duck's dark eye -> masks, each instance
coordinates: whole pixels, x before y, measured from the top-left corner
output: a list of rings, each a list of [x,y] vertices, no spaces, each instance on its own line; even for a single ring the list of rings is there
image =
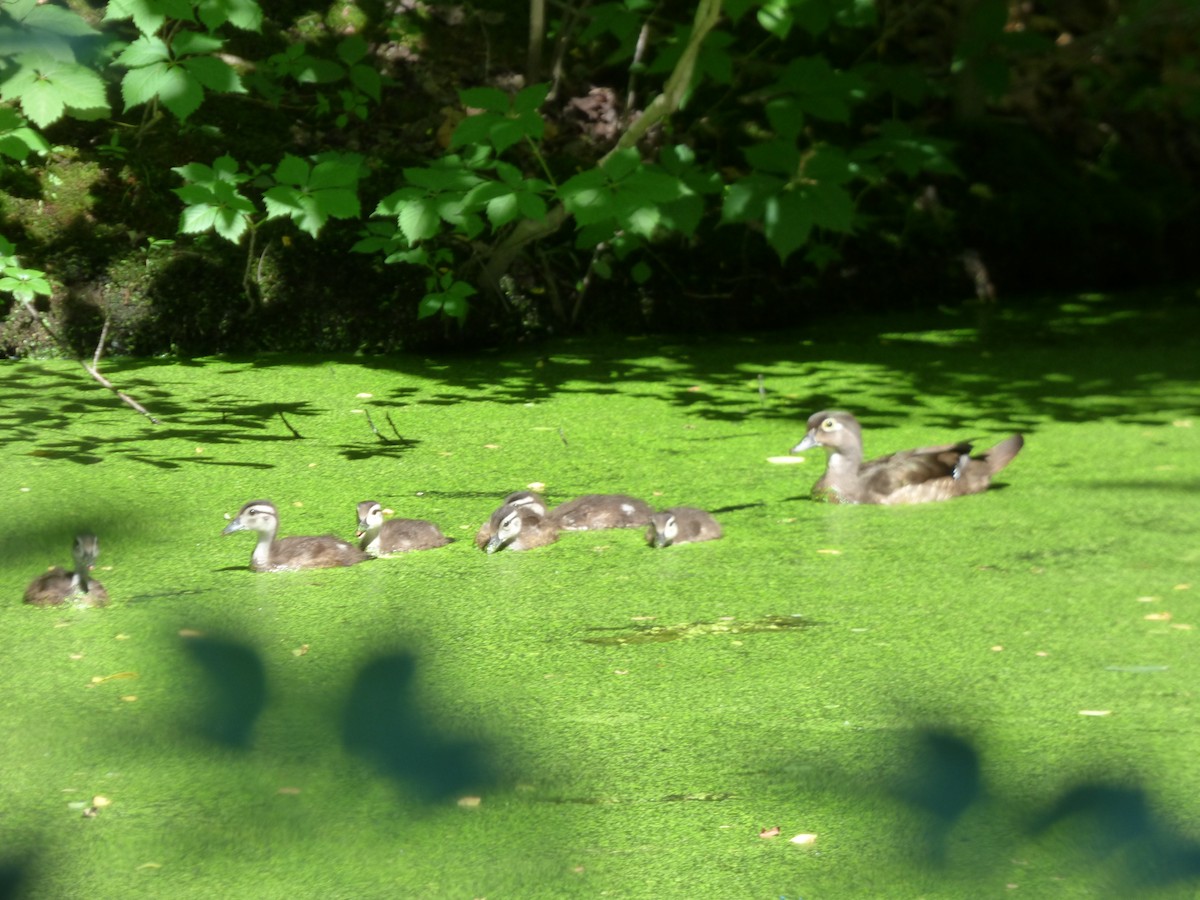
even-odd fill
[[[820,428],[824,431],[830,431],[834,430],[839,426],[835,419],[831,418],[827,418],[821,423]]]

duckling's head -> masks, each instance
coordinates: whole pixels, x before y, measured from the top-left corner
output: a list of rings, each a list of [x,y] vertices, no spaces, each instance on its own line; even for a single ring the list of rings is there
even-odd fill
[[[222,534],[229,534],[239,531],[250,530],[262,533],[274,532],[278,526],[278,513],[276,507],[270,501],[258,500],[245,504],[234,519],[223,529]]]
[[[670,546],[675,540],[678,534],[678,524],[675,514],[668,512],[660,512],[651,517],[650,524],[646,534],[648,543],[655,548]]]
[[[381,505],[376,501],[369,500],[360,502],[357,506],[358,522],[356,533],[356,538],[362,538],[368,531],[382,527],[383,521],[383,513]]]
[[[99,554],[98,538],[94,534],[84,533],[76,536],[73,548],[73,557],[75,561],[77,571],[87,571],[92,569]]]
[[[796,453],[819,446],[824,448],[830,453],[844,452],[849,448],[856,446],[861,447],[861,427],[857,419],[849,412],[838,410],[828,410],[815,413],[807,421],[807,431],[801,442],[794,446],[790,452]]]
[[[523,511],[529,508],[520,506],[506,506],[497,511],[493,516],[494,532],[483,549],[489,554],[502,550],[521,533],[524,523]]]

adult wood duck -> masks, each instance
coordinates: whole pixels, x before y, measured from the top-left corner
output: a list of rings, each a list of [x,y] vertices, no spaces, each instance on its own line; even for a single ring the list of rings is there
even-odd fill
[[[794,454],[820,445],[829,454],[826,471],[813,487],[813,497],[836,503],[909,504],[939,501],[986,490],[994,476],[1014,458],[1023,446],[1022,435],[1014,434],[985,452],[971,457],[972,444],[968,442],[906,450],[864,462],[861,426],[854,416],[846,411],[815,412],[807,422],[808,430],[801,442],[791,449]]]
[[[251,558],[250,570],[258,572],[345,566],[357,564],[372,557],[354,545],[330,535],[316,536],[298,536],[275,539],[278,528],[278,511],[270,501],[258,500],[245,504],[234,519],[223,529],[222,534],[230,534],[238,531],[249,530],[257,533],[258,539]]]
[[[56,606],[69,602],[79,606],[92,607],[106,606],[109,601],[108,594],[101,583],[91,578],[89,574],[94,565],[99,553],[98,539],[93,534],[81,534],[76,537],[73,546],[74,572],[69,572],[57,566],[35,579],[27,588],[24,595],[24,602],[39,607]]]
[[[652,515],[646,537],[648,542],[652,547],[659,548],[679,544],[708,541],[721,538],[723,534],[722,528],[712,515],[703,510],[689,507],[674,507]]]
[[[485,528],[490,529],[491,536],[481,547],[489,554],[503,550],[526,550],[547,545],[557,541],[559,529],[550,518],[529,505],[506,505],[496,511]]]
[[[436,548],[450,543],[450,538],[444,535],[434,523],[423,520],[409,519],[393,519],[385,521],[381,505],[377,501],[369,500],[357,504],[358,524],[356,534],[361,549],[374,556]]]
[[[649,524],[653,511],[647,503],[631,496],[616,494],[611,495],[588,494],[554,507],[549,516],[563,530],[595,530],[616,528],[643,527]]]

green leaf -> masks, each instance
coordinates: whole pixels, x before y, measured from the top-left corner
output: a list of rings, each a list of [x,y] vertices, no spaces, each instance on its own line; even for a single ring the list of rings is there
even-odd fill
[[[247,93],[237,72],[229,64],[215,57],[206,57],[187,58],[182,64],[183,68],[194,77],[199,84],[210,90],[223,93]]]
[[[204,92],[199,82],[183,66],[173,66],[166,69],[158,80],[156,93],[161,103],[178,118],[183,121],[199,108],[203,100]]]
[[[601,167],[605,174],[614,181],[618,181],[630,174],[642,164],[640,153],[636,148],[625,148],[614,153],[605,160]]]
[[[201,0],[196,7],[199,19],[209,31],[214,31],[227,22],[242,30],[256,32],[260,31],[263,18],[262,8],[253,0]]]
[[[644,261],[640,260],[634,265],[630,271],[630,275],[633,281],[637,284],[644,284],[649,281],[653,273],[651,267]]]
[[[132,68],[167,62],[170,60],[170,52],[165,42],[155,36],[143,35],[128,45],[114,60],[117,64]]]
[[[489,139],[499,154],[513,145],[521,141],[527,134],[526,128],[522,122],[510,119],[505,119],[493,125],[489,132]]]
[[[799,151],[791,141],[774,139],[745,148],[743,154],[750,166],[756,170],[782,175],[789,178],[796,172],[800,157]]]
[[[480,109],[499,114],[506,115],[511,107],[509,95],[498,89],[487,87],[460,89],[459,94],[460,100],[464,107]]]
[[[434,236],[440,230],[441,222],[435,205],[432,200],[422,198],[410,201],[400,208],[397,219],[402,232],[410,244],[415,244],[421,240]]]
[[[550,91],[550,85],[543,83],[529,86],[521,90],[512,101],[512,109],[519,114],[536,114],[544,102]]]
[[[225,42],[213,35],[192,31],[180,31],[172,38],[171,47],[173,56],[178,59],[184,56],[193,55],[209,54],[219,51]]]
[[[533,193],[522,192],[516,195],[520,214],[525,218],[539,221],[544,219],[547,213],[547,205],[542,197]]]
[[[853,200],[847,191],[838,185],[829,183],[805,184],[801,193],[808,215],[815,226],[842,232],[851,232],[853,223],[855,210]]]
[[[504,117],[498,114],[485,112],[485,113],[467,116],[457,125],[451,138],[450,147],[454,149],[469,144],[478,144],[488,141],[492,127],[498,123],[504,121]]]
[[[422,298],[418,305],[418,319],[423,319],[432,316],[441,311],[443,304],[443,299],[442,295],[429,294]]]
[[[368,96],[377,103],[381,101],[382,81],[380,74],[374,69],[364,65],[358,65],[349,70],[349,80],[360,92]]]
[[[144,36],[158,32],[168,17],[189,22],[194,21],[191,3],[186,0],[112,0],[107,4],[104,17],[105,21],[132,18],[136,27]]]
[[[350,67],[362,60],[367,55],[369,47],[366,40],[360,35],[349,35],[337,44],[335,52],[341,62]]]
[[[149,102],[157,96],[158,90],[170,66],[166,63],[149,65],[129,70],[121,80],[121,92],[126,110],[138,105]]]
[[[32,84],[21,93],[20,102],[25,115],[39,127],[44,128],[61,117],[66,109],[62,93],[51,81],[39,80]]]
[[[763,220],[764,232],[769,243],[783,262],[797,249],[806,242],[813,226],[810,206],[806,199],[791,191],[785,191],[772,197],[767,198]]]
[[[499,228],[516,218],[520,213],[520,206],[517,194],[510,192],[502,196],[495,197],[486,204],[487,216],[494,230]]]

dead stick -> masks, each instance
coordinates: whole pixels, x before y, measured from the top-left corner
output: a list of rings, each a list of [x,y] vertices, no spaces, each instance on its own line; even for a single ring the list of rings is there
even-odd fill
[[[143,406],[127,394],[120,390],[110,381],[99,372],[98,367],[109,325],[109,321],[106,316],[98,344],[93,356],[92,366],[81,359],[75,359],[91,377],[133,409],[147,418],[155,425],[162,423]],[[70,348],[28,300],[21,300],[28,313],[63,351],[69,352]]]

